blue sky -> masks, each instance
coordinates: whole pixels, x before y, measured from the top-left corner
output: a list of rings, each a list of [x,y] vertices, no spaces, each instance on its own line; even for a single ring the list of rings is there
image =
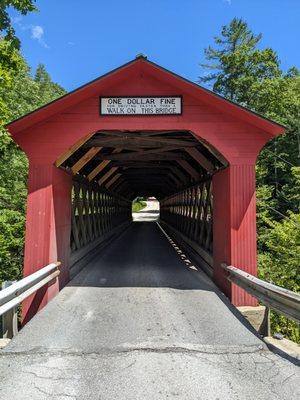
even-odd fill
[[[263,33],[262,47],[271,47],[278,52],[284,70],[294,65],[299,67],[300,63],[299,41],[300,37],[300,0],[109,0],[87,0],[83,2],[79,0],[38,0],[36,3],[39,11],[20,18],[15,12],[11,13],[16,31],[22,43],[22,51],[29,64],[34,70],[38,63],[44,63],[53,80],[67,89],[71,90],[134,58],[139,53],[146,54],[149,59],[195,82],[201,73],[199,62],[204,61],[203,49],[213,42],[213,36],[219,33],[222,25],[228,24],[233,17],[241,17],[246,20],[255,33]]]

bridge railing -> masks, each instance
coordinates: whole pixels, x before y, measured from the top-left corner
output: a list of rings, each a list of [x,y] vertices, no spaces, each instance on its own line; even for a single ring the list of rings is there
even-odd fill
[[[262,280],[233,266],[223,263],[222,266],[227,273],[227,279],[236,284],[258,299],[258,300],[269,308],[274,310],[290,319],[294,320],[295,322],[300,323],[300,295],[294,292]]]
[[[2,315],[2,326],[3,336],[9,338],[13,336],[17,331],[17,311],[16,307],[24,300],[41,288],[56,278],[60,272],[59,270],[60,262],[55,262],[44,267],[32,274],[14,283],[0,291],[0,318]]]

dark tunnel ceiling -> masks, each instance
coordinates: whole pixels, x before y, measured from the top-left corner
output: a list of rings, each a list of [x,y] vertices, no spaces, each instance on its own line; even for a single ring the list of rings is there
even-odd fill
[[[210,148],[210,146],[195,138],[189,131],[145,131],[141,132],[131,131],[99,131],[94,134],[64,161],[60,166],[84,177],[89,181],[97,182],[108,190],[115,192],[131,200],[137,196],[154,196],[160,199],[168,196],[200,181],[212,174],[217,170],[226,165],[226,160],[216,151]]]

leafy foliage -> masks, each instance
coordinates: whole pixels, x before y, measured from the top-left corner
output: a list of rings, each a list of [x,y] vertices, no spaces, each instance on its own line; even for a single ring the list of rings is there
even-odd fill
[[[9,44],[12,51],[13,49],[20,50],[20,43],[19,39],[15,36],[15,31],[12,25],[11,20],[8,13],[8,8],[11,7],[18,11],[23,15],[25,15],[29,12],[37,10],[34,4],[35,0],[0,0],[0,30],[2,38]]]
[[[213,90],[218,93],[231,100],[239,102],[241,104],[246,103],[248,95],[248,89],[256,82],[276,76],[280,76],[277,56],[272,49],[258,50],[255,48],[261,39],[262,35],[254,35],[251,31],[246,23],[240,19],[234,18],[228,26],[223,26],[221,32],[221,36],[215,37],[216,48],[208,47],[205,51],[205,56],[208,61],[212,60],[214,64],[199,64],[203,67],[213,71],[211,73],[200,78],[200,82],[213,82]]]
[[[9,279],[12,280],[19,279],[23,261],[23,251],[25,216],[25,206],[27,191],[26,185],[27,179],[28,163],[25,155],[12,140],[2,124],[0,127],[0,162],[1,166],[0,175],[0,262],[1,266],[0,273],[0,281]],[[2,116],[1,121],[7,122],[27,113],[66,93],[60,86],[52,82],[50,77],[42,64],[38,66],[35,78],[30,75],[30,70],[22,58],[18,72],[13,78],[11,86],[8,88],[1,87],[0,92],[0,97],[1,101],[5,106],[5,113],[2,109]]]
[[[146,200],[142,197],[137,197],[132,203],[132,212],[139,212],[141,210],[146,207],[146,202],[143,200]]]
[[[259,267],[259,276],[266,280],[294,291],[299,291],[300,259],[300,229],[300,169],[299,165],[300,153],[300,118],[299,114],[300,106],[300,78],[299,71],[294,67],[285,73],[281,71],[278,56],[272,49],[257,49],[262,35],[256,35],[251,31],[246,22],[240,19],[234,18],[229,25],[222,28],[221,35],[214,39],[216,47],[208,47],[205,51],[206,60],[214,62],[200,65],[211,72],[200,78],[200,83],[211,83],[214,91],[230,99],[286,126],[287,132],[266,145],[259,156],[257,164],[257,192]],[[300,341],[298,325],[275,313],[272,313],[272,327],[274,331],[280,331],[296,341]]]
[[[12,120],[25,114],[66,93],[59,85],[53,83],[43,64],[38,66],[35,77],[31,76],[29,68],[19,51],[19,42],[11,25],[7,12],[7,6],[13,6],[23,14],[34,9],[33,2],[28,0],[21,1],[5,1],[0,3],[0,29],[2,33],[0,40],[0,156],[0,174],[0,281],[7,280],[14,280],[20,278],[23,259],[23,252],[25,217],[25,204],[27,192],[26,186],[28,165],[25,155],[12,140],[5,128],[5,124]]]

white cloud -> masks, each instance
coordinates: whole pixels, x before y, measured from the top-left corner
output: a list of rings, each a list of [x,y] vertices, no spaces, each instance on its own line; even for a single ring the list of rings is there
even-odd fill
[[[231,0],[222,0],[229,5],[231,5]]]
[[[12,23],[16,24],[21,30],[26,31],[30,31],[31,33],[31,38],[38,41],[40,45],[41,45],[46,48],[50,48],[47,44],[44,39],[44,29],[42,26],[38,25],[27,25],[23,24],[23,20],[22,16],[18,16],[11,19]]]
[[[41,40],[44,34],[44,30],[41,26],[37,25],[36,26],[32,26],[31,28],[32,38],[34,39]]]
[[[35,40],[37,40],[40,44],[46,48],[50,48],[49,47],[46,43],[43,38],[44,34],[44,30],[42,26],[37,25],[33,25],[30,27],[31,31],[31,37]]]

